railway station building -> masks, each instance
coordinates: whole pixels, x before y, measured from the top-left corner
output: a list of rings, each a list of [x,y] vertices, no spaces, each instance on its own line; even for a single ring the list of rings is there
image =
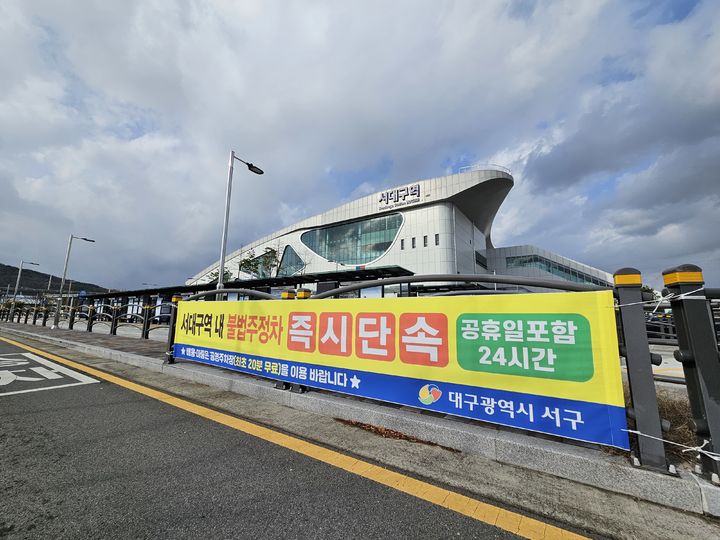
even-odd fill
[[[496,247],[492,240],[492,225],[498,210],[513,186],[513,178],[508,170],[498,166],[475,166],[455,174],[412,182],[358,199],[274,232],[243,247],[227,256],[225,266],[232,279],[283,277],[394,266],[402,267],[415,274],[503,274],[613,286],[612,274],[535,246],[528,245]],[[187,285],[207,283],[217,278],[218,260],[188,280]],[[241,269],[248,267],[239,263],[261,256],[272,253],[272,263],[254,265],[254,272],[249,274]]]

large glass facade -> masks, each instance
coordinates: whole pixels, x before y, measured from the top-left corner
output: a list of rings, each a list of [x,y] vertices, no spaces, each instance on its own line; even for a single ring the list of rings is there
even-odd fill
[[[585,283],[611,287],[610,283],[559,263],[545,258],[538,255],[525,255],[523,256],[506,257],[507,268],[536,268],[552,274],[565,280],[581,283]]]
[[[315,253],[330,261],[350,265],[360,265],[369,263],[387,251],[397,235],[402,223],[402,216],[398,214],[390,214],[382,216],[344,224],[307,231],[301,235],[301,241]]]
[[[277,277],[288,277],[298,272],[304,268],[305,264],[304,262],[290,245],[287,245],[284,250],[280,264],[277,273]]]

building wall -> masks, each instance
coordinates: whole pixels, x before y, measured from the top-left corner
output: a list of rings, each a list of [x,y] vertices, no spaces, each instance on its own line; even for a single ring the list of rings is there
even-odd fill
[[[470,219],[451,203],[443,202],[432,205],[399,211],[403,220],[397,235],[387,251],[379,257],[362,265],[367,267],[380,266],[402,266],[417,274],[462,274],[487,273],[486,269],[476,264],[475,250],[485,250],[486,238]],[[263,254],[266,247],[276,249],[281,260],[286,245],[290,245],[306,265],[298,274],[345,270],[351,270],[360,265],[346,264],[323,258],[308,247],[301,238],[305,230],[291,232],[255,246],[252,250],[256,256]],[[249,254],[249,249],[227,260],[226,267],[234,278],[245,279],[251,277],[245,274],[239,274],[238,263]]]
[[[569,279],[562,277],[561,272],[552,270],[549,272],[533,265],[520,267],[508,265],[508,259],[516,257],[527,257],[536,255],[546,260],[568,269],[584,276],[588,276],[611,287],[614,279],[609,273],[558,254],[535,246],[525,245],[499,248],[487,249],[484,254],[487,258],[490,271],[494,270],[497,274],[539,278],[546,279],[587,282],[586,277],[570,278]]]
[[[456,273],[461,274],[478,274],[487,273],[486,269],[476,264],[475,251],[486,250],[486,237],[465,214],[458,209],[454,208],[455,232],[455,246],[457,254],[457,266]]]
[[[455,273],[455,248],[453,240],[453,219],[459,220],[463,231],[463,242],[468,243],[468,247],[462,246],[464,260],[474,260],[471,241],[474,242],[473,235],[479,236],[484,243],[484,236],[458,210],[453,213],[454,205],[447,203],[439,203],[434,205],[399,211],[403,219],[402,224],[394,240],[387,251],[379,257],[362,265],[369,267],[398,265],[409,269],[418,274]],[[302,242],[301,237],[305,230],[291,232],[255,246],[252,250],[256,256],[262,254],[267,246],[278,251],[279,259],[288,244],[306,264],[299,274],[354,269],[356,265],[344,264],[321,257]],[[226,265],[234,277],[238,277],[238,262],[247,256],[248,250],[229,259]],[[469,272],[475,271],[468,266]]]

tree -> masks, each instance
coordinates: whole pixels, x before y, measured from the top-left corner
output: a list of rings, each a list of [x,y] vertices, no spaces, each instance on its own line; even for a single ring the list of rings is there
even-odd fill
[[[208,274],[209,279],[210,277],[210,282],[217,282],[218,280],[219,273],[219,269],[213,271]],[[228,270],[224,270],[224,277],[223,282],[226,282],[232,280],[232,273]]]
[[[646,285],[642,285],[640,290],[644,293],[648,293],[652,295],[655,299],[659,299],[662,297],[661,293],[657,291],[650,286]]]
[[[271,247],[266,247],[263,254],[257,256],[252,248],[243,259],[238,262],[238,271],[249,274],[256,278],[261,278],[270,277],[279,264],[278,251]]]

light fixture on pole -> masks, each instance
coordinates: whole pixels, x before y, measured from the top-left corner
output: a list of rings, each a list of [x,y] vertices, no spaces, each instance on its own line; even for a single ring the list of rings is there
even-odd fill
[[[68,246],[64,266],[63,274],[60,286],[58,303],[55,310],[54,321],[52,327],[53,329],[59,327],[60,312],[63,301],[63,290],[65,282],[73,239],[79,239],[88,242],[94,243],[95,240],[83,237],[78,237],[71,234],[69,238]]]
[[[38,263],[21,260],[16,282],[14,292],[11,308],[9,316],[9,320],[12,321],[15,308],[16,300],[17,295],[21,277],[22,270],[24,264],[39,266]]]
[[[217,289],[224,289],[224,280],[225,262],[227,238],[229,218],[234,161],[237,160],[246,165],[249,171],[259,175],[265,174],[263,170],[251,163],[243,160],[236,156],[234,151],[231,150],[228,167],[228,178],[226,196],[226,203],[223,230],[221,244],[220,264],[218,274],[218,278]]]

